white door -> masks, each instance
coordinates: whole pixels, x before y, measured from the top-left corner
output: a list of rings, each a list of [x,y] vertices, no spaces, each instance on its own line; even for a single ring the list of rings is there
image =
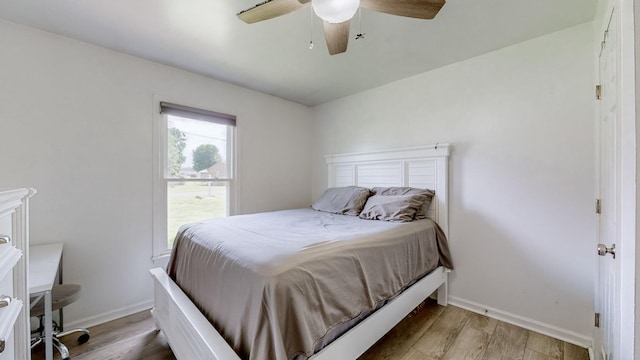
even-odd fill
[[[619,298],[619,262],[613,254],[618,233],[619,205],[620,204],[618,183],[620,171],[618,167],[619,145],[617,107],[617,25],[615,10],[611,14],[608,29],[604,32],[599,59],[599,80],[601,88],[600,94],[598,123],[599,131],[599,143],[598,186],[600,202],[600,212],[598,219],[597,241],[599,248],[599,255],[597,259],[597,269],[595,299],[595,310],[599,315],[599,326],[595,330],[595,337],[594,352],[597,360],[624,360],[618,358],[616,342],[619,338],[618,330],[620,322],[620,313],[617,305]]]

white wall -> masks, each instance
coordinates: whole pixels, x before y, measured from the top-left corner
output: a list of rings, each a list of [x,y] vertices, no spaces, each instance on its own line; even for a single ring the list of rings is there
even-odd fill
[[[6,22],[0,22],[0,149],[0,187],[36,187],[39,192],[32,202],[31,238],[33,243],[63,241],[65,281],[84,285],[83,297],[65,312],[67,323],[93,323],[150,305],[152,297],[152,281],[146,270],[151,268],[152,174],[152,145],[153,95],[206,105],[210,110],[237,115],[239,137],[240,209],[245,213],[305,206],[310,205],[310,110],[306,107],[273,97],[94,46]]]
[[[317,198],[326,186],[326,168],[322,156],[327,154],[450,142],[454,146],[450,166],[450,244],[455,264],[450,290],[454,303],[497,316],[585,345],[590,345],[593,316],[594,173],[593,78],[594,60],[591,24],[585,24],[536,39],[322,105],[314,108],[312,164],[313,198]]]

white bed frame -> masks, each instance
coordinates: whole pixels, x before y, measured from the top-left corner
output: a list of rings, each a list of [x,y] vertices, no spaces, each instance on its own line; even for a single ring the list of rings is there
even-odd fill
[[[450,147],[447,143],[430,146],[361,153],[332,155],[326,156],[330,187],[354,185],[367,187],[384,186],[407,186],[433,189],[437,193],[427,215],[436,221],[448,237],[448,160]],[[241,360],[238,356],[180,288],[171,280],[163,269],[155,268],[150,270],[154,283],[155,306],[152,312],[158,328],[164,332],[175,356],[180,360]],[[418,305],[437,290],[437,300],[440,305],[447,305],[448,288],[447,277],[449,270],[438,267],[389,303],[369,316],[315,355],[310,360],[356,359],[397,324]]]

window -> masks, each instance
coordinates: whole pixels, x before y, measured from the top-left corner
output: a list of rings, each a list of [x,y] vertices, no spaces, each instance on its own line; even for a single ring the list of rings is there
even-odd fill
[[[161,258],[170,253],[177,230],[184,224],[210,218],[224,217],[233,213],[235,195],[234,190],[234,161],[235,117],[210,111],[159,101],[160,109],[154,125],[156,134],[154,146],[155,161],[154,172],[154,244],[153,251],[154,259]]]

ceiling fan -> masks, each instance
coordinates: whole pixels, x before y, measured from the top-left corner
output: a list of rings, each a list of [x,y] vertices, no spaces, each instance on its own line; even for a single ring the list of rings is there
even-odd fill
[[[375,11],[395,15],[423,19],[433,19],[445,3],[445,0],[267,0],[237,14],[242,21],[249,24],[281,16],[302,8],[311,5],[316,15],[322,19],[326,42],[331,55],[342,53],[346,51],[348,42],[351,19],[360,7]]]

